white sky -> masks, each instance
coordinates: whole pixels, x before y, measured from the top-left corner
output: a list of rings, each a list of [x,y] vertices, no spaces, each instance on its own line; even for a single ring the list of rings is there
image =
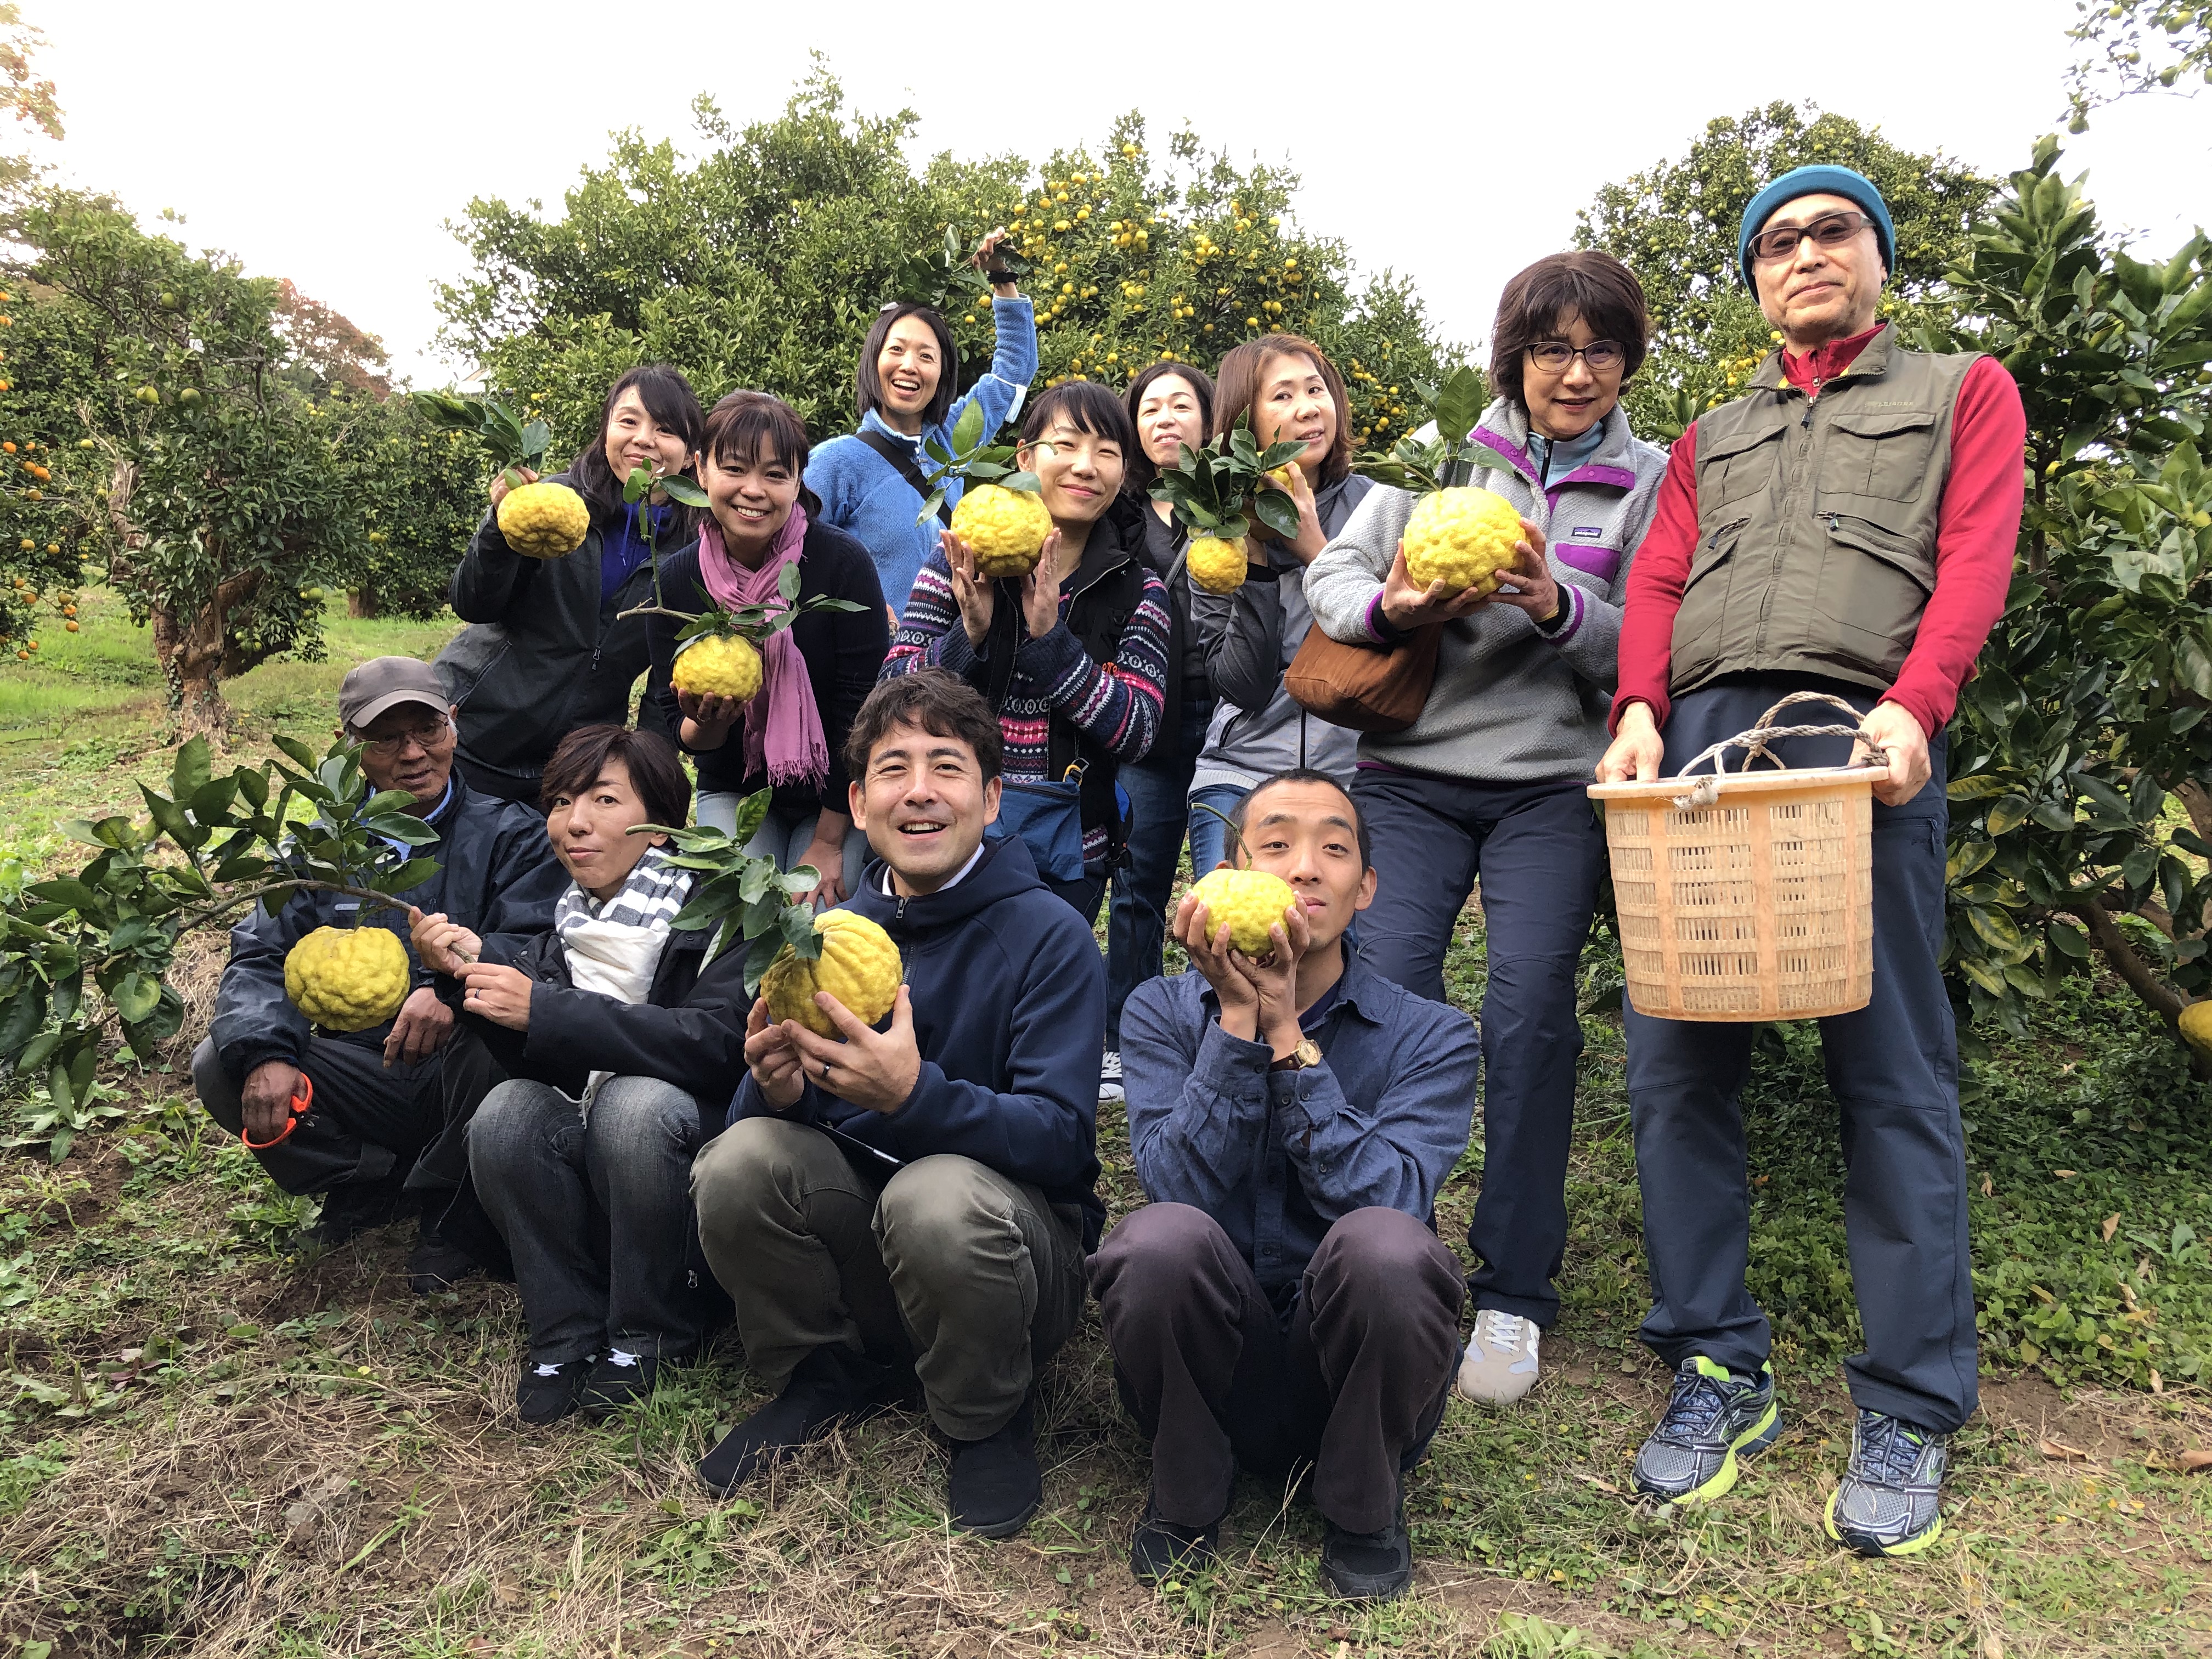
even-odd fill
[[[1714,0],[1695,6],[1535,3],[1004,7],[874,3],[601,5],[294,0],[276,3],[24,0],[28,19],[46,30],[69,133],[52,155],[75,182],[112,191],[143,215],[178,210],[188,240],[237,252],[252,272],[284,276],[385,340],[400,371],[438,385],[456,368],[432,356],[433,283],[463,269],[461,249],[441,227],[474,196],[542,198],[550,207],[619,127],[696,149],[688,101],[708,90],[734,125],[778,112],[818,46],[861,111],[918,110],[917,153],[1047,155],[1056,144],[1100,142],[1120,112],[1141,107],[1156,149],[1189,116],[1208,143],[1300,169],[1299,217],[1311,232],[1343,236],[1363,268],[1413,274],[1448,337],[1481,339],[1505,277],[1531,258],[1568,244],[1576,212],[1601,184],[1684,150],[1707,119],[1780,99],[1807,100],[1874,125],[1908,149],[1941,149],[1998,174],[2022,164],[2034,136],[2057,127],[2072,0],[1865,0],[1855,8]],[[2099,114],[2089,134],[2069,141],[2068,172],[2087,167],[2106,224],[2136,229],[2161,254],[2212,214],[2212,98],[2136,97]]]

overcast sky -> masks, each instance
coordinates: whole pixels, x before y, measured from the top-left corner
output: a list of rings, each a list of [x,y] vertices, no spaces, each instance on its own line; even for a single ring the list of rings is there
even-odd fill
[[[1209,143],[1300,169],[1299,217],[1311,232],[1345,237],[1362,268],[1411,273],[1449,337],[1479,342],[1509,274],[1570,240],[1576,211],[1601,185],[1683,150],[1707,120],[1778,99],[1808,100],[1874,125],[1910,149],[1942,149],[1995,173],[2021,165],[2034,136],[2057,127],[2072,0],[1877,0],[1805,9],[1778,3],[1313,4],[1097,7],[836,4],[489,5],[467,0],[174,4],[120,0],[23,0],[27,19],[46,29],[68,136],[51,154],[74,181],[112,191],[143,215],[177,210],[188,240],[235,252],[253,272],[283,276],[385,339],[402,372],[438,385],[458,368],[434,356],[434,283],[462,270],[461,250],[442,227],[476,195],[558,201],[581,167],[605,155],[608,132],[629,126],[696,150],[689,100],[708,91],[734,124],[775,113],[818,46],[862,111],[918,111],[915,153],[1047,155],[1055,145],[1100,141],[1118,113],[1140,107],[1157,147],[1188,117]],[[2069,143],[2068,171],[2086,167],[2106,224],[2138,230],[2160,252],[2212,216],[2212,99],[2129,99]]]

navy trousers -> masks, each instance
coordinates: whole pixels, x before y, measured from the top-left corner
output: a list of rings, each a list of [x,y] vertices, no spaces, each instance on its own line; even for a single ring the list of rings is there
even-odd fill
[[[1126,866],[1115,872],[1107,945],[1108,1020],[1106,1048],[1118,1048],[1121,1007],[1135,986],[1163,973],[1165,916],[1185,840],[1188,790],[1214,703],[1186,696],[1182,705],[1182,732],[1161,734],[1147,756],[1120,767],[1116,778],[1129,800],[1130,813]]]
[[[1425,998],[1446,1001],[1442,963],[1455,927],[1478,873],[1481,880],[1489,976],[1482,1006],[1484,1177],[1467,1237],[1478,1265],[1468,1281],[1476,1309],[1510,1311],[1548,1328],[1559,1309],[1553,1282],[1561,1267],[1568,1224],[1564,1195],[1581,1035],[1576,1001],[1577,972],[1606,857],[1602,834],[1581,781],[1497,786],[1365,767],[1356,772],[1352,792],[1370,834],[1378,884],[1375,902],[1358,919],[1358,953],[1376,971]]]
[[[1960,1428],[1978,1404],[1976,1333],[1954,1022],[1937,961],[1944,921],[1947,808],[1943,734],[1930,744],[1933,777],[1910,803],[1873,808],[1873,985],[1868,1008],[1820,1021],[1826,1074],[1838,1109],[1846,1174],[1844,1203],[1849,1257],[1866,1346],[1844,1362],[1853,1401],[1943,1433]],[[1629,1090],[1653,1303],[1641,1340],[1670,1366],[1700,1353],[1739,1372],[1754,1372],[1769,1355],[1770,1324],[1747,1290],[1749,1203],[1741,1101],[1756,1025],[1651,1018],[1626,1013]],[[1711,744],[1748,727],[1793,684],[1764,679],[1694,691],[1674,703],[1662,733],[1669,773]],[[1849,738],[1786,739],[1773,747],[1791,767],[1837,766],[1849,760]],[[1842,713],[1801,704],[1784,717],[1796,724],[1842,722]],[[1864,710],[1875,700],[1862,694],[1850,700]]]

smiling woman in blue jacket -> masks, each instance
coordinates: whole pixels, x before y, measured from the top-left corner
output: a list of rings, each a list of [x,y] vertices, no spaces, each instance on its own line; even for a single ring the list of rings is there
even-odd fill
[[[1033,307],[1008,276],[992,284],[996,343],[990,369],[956,401],[960,364],[951,327],[937,309],[909,301],[888,305],[881,311],[861,349],[855,378],[856,432],[829,440],[812,453],[804,482],[823,502],[822,521],[845,531],[866,545],[874,561],[884,595],[894,611],[902,613],[915,576],[937,544],[938,526],[919,524],[925,497],[915,485],[936,466],[921,448],[929,438],[950,447],[950,433],[971,403],[982,407],[985,433],[993,434],[1018,412],[1038,362]],[[988,275],[1004,276],[993,263],[1001,230],[986,239],[977,257]],[[945,497],[947,513],[959,500],[959,482],[954,479]]]

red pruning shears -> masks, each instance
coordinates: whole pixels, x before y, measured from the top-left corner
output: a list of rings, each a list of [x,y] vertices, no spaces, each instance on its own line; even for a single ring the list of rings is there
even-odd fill
[[[240,1133],[241,1142],[246,1149],[255,1152],[270,1149],[284,1142],[311,1109],[313,1094],[313,1080],[303,1072],[300,1072],[295,1087],[288,1102],[288,1115],[283,1128],[269,1141],[259,1143],[252,1141],[242,1127]]]

